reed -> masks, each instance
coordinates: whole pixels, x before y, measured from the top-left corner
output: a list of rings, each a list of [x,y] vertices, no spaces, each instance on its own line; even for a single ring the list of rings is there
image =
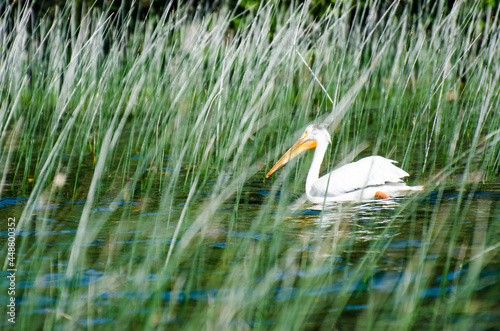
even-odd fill
[[[29,7],[8,7],[0,20],[0,123],[1,197],[25,197],[21,204],[1,213],[17,213],[17,266],[19,281],[17,329],[106,329],[221,328],[294,329],[351,326],[358,329],[487,328],[498,324],[497,302],[480,299],[488,291],[498,291],[499,198],[483,199],[479,194],[487,187],[498,194],[498,174],[500,166],[500,65],[498,13],[478,2],[456,2],[448,13],[441,11],[445,2],[427,2],[416,15],[403,3],[389,4],[376,0],[364,7],[355,2],[336,2],[317,21],[309,15],[309,2],[289,10],[269,2],[239,16],[228,10],[193,18],[183,9],[133,24],[130,16],[118,17],[106,9],[90,8],[77,25],[70,4],[32,28]],[[328,123],[334,139],[326,158],[331,165],[365,155],[378,154],[396,159],[412,175],[410,182],[426,184],[426,194],[386,204],[381,202],[314,209],[309,205],[292,205],[302,193],[310,156],[303,157],[268,181],[263,175],[303,128],[311,122]],[[9,28],[9,15],[15,15],[14,28]]]

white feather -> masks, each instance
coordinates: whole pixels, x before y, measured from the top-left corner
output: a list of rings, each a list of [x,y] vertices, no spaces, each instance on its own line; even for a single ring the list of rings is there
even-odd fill
[[[371,186],[383,185],[389,183],[403,183],[402,178],[409,176],[408,173],[393,164],[398,162],[379,156],[369,156],[358,161],[343,166],[323,176],[315,181],[312,186],[310,192],[312,196],[324,196],[326,191],[328,196],[336,196]]]

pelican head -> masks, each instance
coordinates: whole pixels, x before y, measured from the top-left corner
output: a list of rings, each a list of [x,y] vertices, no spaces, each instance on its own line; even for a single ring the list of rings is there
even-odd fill
[[[305,151],[316,148],[318,143],[331,143],[331,138],[326,128],[322,125],[310,124],[305,130],[302,136],[280,159],[266,175],[266,179],[272,174],[291,160],[299,155]]]

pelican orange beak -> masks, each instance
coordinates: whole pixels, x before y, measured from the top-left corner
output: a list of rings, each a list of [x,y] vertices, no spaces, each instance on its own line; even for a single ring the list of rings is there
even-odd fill
[[[315,148],[317,146],[317,142],[313,140],[305,140],[308,135],[308,132],[305,132],[301,138],[286,152],[272,168],[266,175],[266,179],[268,177],[290,161],[305,151]]]

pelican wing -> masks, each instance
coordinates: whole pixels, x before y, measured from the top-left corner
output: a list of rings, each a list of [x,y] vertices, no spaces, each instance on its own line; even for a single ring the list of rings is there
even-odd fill
[[[383,185],[387,183],[402,183],[402,178],[410,175],[393,164],[398,162],[379,156],[371,156],[343,166],[319,178],[312,186],[311,195],[316,196],[324,196],[326,191],[328,196],[336,196],[350,192],[370,186]]]

